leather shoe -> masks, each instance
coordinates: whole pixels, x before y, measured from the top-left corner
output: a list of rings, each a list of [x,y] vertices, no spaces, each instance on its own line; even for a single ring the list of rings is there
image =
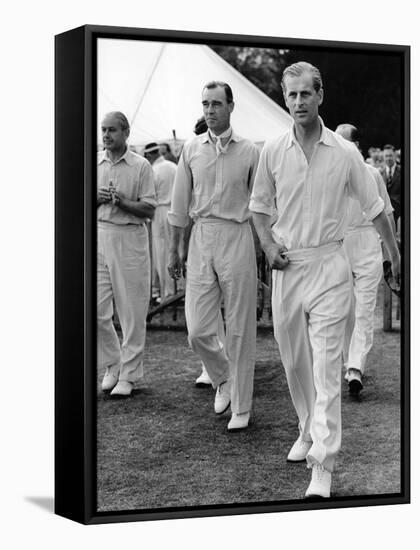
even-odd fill
[[[312,445],[312,441],[305,441],[301,439],[300,435],[299,437],[295,442],[291,448],[287,457],[287,462],[302,462],[306,460],[306,457]]]
[[[316,462],[312,467],[312,478],[309,486],[305,494],[305,498],[312,498],[317,497],[328,498],[330,497],[331,481],[331,473],[325,469],[322,465]]]
[[[107,367],[106,370],[105,374],[102,381],[101,387],[102,391],[107,392],[109,392],[117,385],[119,376],[119,369],[117,370],[113,367]]]
[[[229,423],[227,428],[229,432],[235,431],[239,431],[247,428],[248,426],[249,421],[250,417],[250,412],[246,412],[244,413],[232,413],[231,419]]]
[[[228,381],[226,381],[219,385],[216,391],[215,399],[214,404],[214,409],[216,414],[223,414],[228,408],[230,404],[230,385]]]
[[[127,397],[131,395],[134,385],[134,384],[128,381],[122,380],[120,380],[111,392],[110,395],[114,397]]]
[[[358,395],[363,388],[361,371],[354,368],[350,368],[347,373],[346,377],[348,384],[349,388],[349,392],[354,395]]]
[[[202,364],[202,372],[195,382],[196,387],[205,387],[212,386],[212,382],[205,367],[203,363]]]

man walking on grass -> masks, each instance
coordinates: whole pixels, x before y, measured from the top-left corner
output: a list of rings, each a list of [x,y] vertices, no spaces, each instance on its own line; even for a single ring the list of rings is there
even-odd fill
[[[250,216],[248,205],[258,161],[258,151],[255,145],[235,133],[230,124],[230,118],[234,108],[233,94],[229,84],[216,81],[205,84],[202,94],[202,106],[208,130],[185,144],[178,164],[168,220],[172,227],[169,267],[170,275],[176,278],[180,276],[185,266],[177,250],[190,217],[193,221],[188,252],[185,307],[189,343],[205,365],[216,392],[214,407],[216,414],[221,414],[231,406],[232,416],[228,426],[230,432],[248,427],[252,402],[256,339],[256,305],[257,283],[255,248],[249,220]],[[218,335],[221,300],[225,303],[226,336],[224,346]]]
[[[364,373],[367,356],[373,344],[374,326],[374,316],[378,287],[383,275],[383,256],[379,236],[373,223],[365,218],[358,201],[351,199],[348,213],[348,226],[345,233],[343,245],[350,263],[353,279],[353,291],[351,309],[346,325],[343,355],[343,361],[350,393],[358,395],[363,387],[362,377]],[[366,163],[368,169],[376,183],[378,192],[384,203],[384,209],[395,235],[395,229],[392,206],[384,183],[379,170]],[[341,124],[336,129],[336,133],[354,144],[358,148],[358,131],[356,127],[350,124]]]
[[[145,158],[151,163],[154,175],[156,199],[156,207],[152,224],[152,251],[153,263],[158,275],[159,281],[160,297],[162,301],[175,293],[174,283],[173,279],[169,276],[167,268],[170,236],[167,215],[170,205],[173,184],[176,171],[176,164],[168,160],[161,154],[159,145],[153,142],[146,145],[144,152]]]
[[[394,275],[399,279],[400,257],[391,229],[375,184],[355,146],[326,128],[317,113],[324,97],[320,70],[306,62],[299,62],[285,69],[282,80],[284,99],[294,121],[293,129],[278,138],[265,143],[262,150],[250,204],[256,230],[273,271],[273,289],[272,302],[274,331],[285,370],[291,396],[299,421],[299,437],[289,452],[288,460],[292,462],[306,461],[312,472],[311,482],[306,492],[305,497],[330,497],[331,475],[341,444],[341,367],[345,324],[349,313],[352,285],[350,266],[342,245],[350,196],[359,201],[367,219],[372,221],[390,250]],[[277,210],[277,220],[271,228],[270,221],[275,205]]]
[[[156,202],[152,168],[148,161],[128,149],[129,122],[122,112],[110,112],[102,120],[102,132],[104,151],[98,152],[97,167],[97,219],[98,223],[97,264],[97,320],[98,366],[106,368],[101,389],[115,397],[125,397],[131,394],[135,383],[143,376],[143,354],[146,332],[146,319],[150,295],[150,265],[148,235],[145,221],[153,217]],[[113,324],[113,299],[115,303],[121,326],[123,339],[121,346]]]

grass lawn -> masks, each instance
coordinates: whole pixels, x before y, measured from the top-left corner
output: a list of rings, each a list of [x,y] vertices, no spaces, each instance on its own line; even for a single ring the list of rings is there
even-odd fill
[[[98,511],[112,511],[205,505],[268,502],[301,499],[310,480],[310,473],[304,463],[292,465],[286,462],[286,456],[297,435],[297,419],[291,402],[283,369],[271,329],[263,327],[258,331],[253,410],[249,428],[243,432],[227,433],[230,412],[217,417],[213,411],[214,390],[195,388],[194,381],[200,371],[199,360],[187,345],[186,332],[179,330],[148,330],[145,355],[145,376],[130,399],[115,400],[101,393],[100,386],[103,372],[98,373],[98,458],[97,479]],[[337,496],[390,494],[400,492],[400,341],[399,322],[395,323],[396,331],[383,333],[381,302],[379,298],[376,317],[374,346],[368,358],[364,389],[358,399],[350,396],[344,381],[342,389],[343,441],[333,478],[332,493]]]

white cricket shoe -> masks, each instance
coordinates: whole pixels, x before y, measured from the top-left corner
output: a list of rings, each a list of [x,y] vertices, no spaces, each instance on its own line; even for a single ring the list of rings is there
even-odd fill
[[[116,370],[115,366],[113,367],[107,367],[102,382],[101,387],[103,392],[109,392],[117,385],[119,376],[119,366]]]
[[[217,387],[214,404],[214,409],[216,414],[221,414],[225,412],[228,408],[230,404],[230,383],[227,381],[221,384]]]
[[[123,380],[120,380],[111,392],[110,395],[114,397],[126,397],[130,396],[133,390],[134,386],[135,385],[131,382]]]
[[[305,461],[308,453],[312,445],[311,441],[303,441],[300,435],[299,438],[295,442],[291,448],[287,457],[287,462],[301,462]]]
[[[229,432],[238,431],[248,428],[248,425],[250,417],[250,412],[247,412],[243,413],[232,413],[232,416],[227,428]]]
[[[205,387],[212,386],[212,382],[205,367],[203,363],[202,364],[202,371],[199,377],[196,379],[195,383],[196,387]]]
[[[322,465],[316,462],[312,467],[312,478],[309,486],[305,494],[305,498],[319,497],[326,498],[330,498],[331,480],[332,477],[330,472],[325,469]]]

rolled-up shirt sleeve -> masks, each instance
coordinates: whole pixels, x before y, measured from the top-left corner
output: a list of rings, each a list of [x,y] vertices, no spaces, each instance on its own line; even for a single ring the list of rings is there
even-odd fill
[[[384,202],[379,195],[376,183],[364,162],[356,147],[351,151],[348,181],[350,196],[359,201],[362,210],[366,218],[371,221],[384,210]]]
[[[154,182],[154,177],[152,168],[150,164],[145,162],[141,167],[140,173],[140,177],[139,194],[138,199],[147,203],[155,207],[157,203],[156,198]]]
[[[167,218],[170,225],[184,228],[188,226],[189,222],[189,210],[192,194],[192,186],[193,182],[191,170],[188,164],[186,156],[187,156],[186,147],[184,147],[177,166],[174,184],[172,191],[171,206]]]
[[[249,207],[250,211],[267,215],[272,216],[274,211],[275,197],[275,182],[270,165],[270,157],[269,152],[265,146],[264,146],[261,153],[254,181]]]

